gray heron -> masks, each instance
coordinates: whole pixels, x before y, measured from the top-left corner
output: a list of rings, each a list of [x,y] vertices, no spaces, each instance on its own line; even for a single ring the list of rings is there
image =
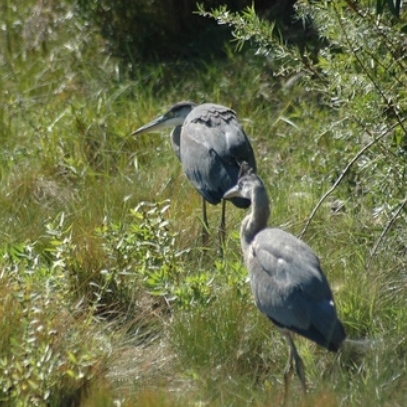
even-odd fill
[[[256,162],[253,150],[247,136],[238,120],[235,112],[229,108],[221,105],[209,103],[198,105],[192,102],[180,102],[175,104],[165,113],[135,131],[131,135],[137,135],[148,132],[153,132],[165,128],[173,128],[170,135],[170,139],[173,150],[180,161],[187,177],[202,197],[202,217],[203,223],[202,238],[205,245],[208,235],[208,224],[206,208],[206,202],[215,205],[222,202],[221,222],[219,228],[219,236],[222,247],[225,231],[225,201],[222,200],[224,193],[237,183],[241,162],[247,162],[252,168],[256,169]],[[251,204],[248,198],[235,197],[230,199],[232,203],[239,208],[247,208]]]
[[[330,351],[338,351],[346,336],[344,329],[337,315],[331,290],[326,278],[321,269],[319,259],[308,245],[291,234],[280,229],[267,227],[267,223],[270,213],[267,191],[261,179],[248,166],[243,165],[237,185],[225,193],[224,199],[242,197],[251,201],[251,212],[243,219],[241,227],[241,245],[246,266],[249,273],[251,287],[257,307],[276,325],[287,340],[290,350],[288,363],[284,373],[285,389],[285,399],[288,393],[289,382],[293,371],[293,360],[295,364],[295,369],[305,392],[306,384],[304,366],[293,341],[292,333],[298,333]]]

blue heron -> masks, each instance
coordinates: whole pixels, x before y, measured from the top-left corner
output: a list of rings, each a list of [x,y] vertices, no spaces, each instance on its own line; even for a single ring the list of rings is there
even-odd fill
[[[280,229],[267,227],[270,212],[267,192],[261,179],[247,165],[242,165],[242,170],[237,185],[225,193],[224,199],[242,197],[251,201],[251,212],[243,219],[241,227],[241,244],[245,262],[250,276],[251,287],[257,307],[276,325],[287,340],[290,350],[288,363],[284,373],[285,389],[285,398],[288,393],[289,382],[293,371],[293,362],[304,391],[306,391],[306,384],[304,366],[295,346],[292,336],[293,332],[303,336],[331,351],[338,351],[346,336],[345,331],[337,315],[331,290],[326,278],[321,269],[319,259],[308,245],[291,234]]]
[[[219,237],[222,243],[224,239],[225,229],[225,202],[222,198],[225,192],[237,183],[241,163],[246,162],[255,170],[256,162],[252,147],[234,111],[225,106],[209,103],[198,105],[192,102],[179,102],[174,105],[165,113],[135,131],[131,135],[137,135],[148,132],[153,132],[163,128],[173,127],[170,137],[172,147],[182,166],[187,177],[202,197],[202,217],[203,221],[202,236],[205,245],[208,235],[208,224],[206,208],[206,201],[214,205],[222,202],[222,211],[219,229]],[[240,208],[247,208],[251,204],[248,198],[231,198],[231,203]]]

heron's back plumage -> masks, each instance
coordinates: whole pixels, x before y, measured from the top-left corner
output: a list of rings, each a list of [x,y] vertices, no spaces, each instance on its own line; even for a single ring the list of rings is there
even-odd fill
[[[203,104],[195,107],[186,118],[181,131],[180,156],[185,174],[205,199],[212,204],[216,204],[220,202],[225,192],[237,183],[241,163],[245,161],[252,167],[256,169],[256,163],[252,147],[233,110],[220,105],[210,104]],[[251,204],[247,198],[236,198],[231,200],[237,207],[246,208]]]

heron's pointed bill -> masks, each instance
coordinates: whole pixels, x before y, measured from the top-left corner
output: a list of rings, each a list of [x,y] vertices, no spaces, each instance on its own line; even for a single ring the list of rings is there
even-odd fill
[[[224,196],[223,194],[223,199],[229,199],[238,197],[242,197],[241,194],[240,189],[238,185],[237,185],[225,192]]]
[[[143,126],[139,128],[135,131],[130,134],[133,136],[150,132],[154,132],[164,128],[169,127],[168,118],[164,115],[162,115]]]

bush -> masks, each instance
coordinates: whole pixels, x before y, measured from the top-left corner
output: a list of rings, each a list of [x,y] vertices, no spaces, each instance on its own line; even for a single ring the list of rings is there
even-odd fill
[[[0,341],[0,398],[9,405],[28,406],[42,406],[53,405],[68,406],[81,397],[91,380],[100,375],[105,368],[105,362],[110,350],[110,339],[90,313],[72,300],[62,262],[51,264],[36,253],[35,245],[25,244],[12,246],[2,250],[0,285],[0,329],[2,333]]]

